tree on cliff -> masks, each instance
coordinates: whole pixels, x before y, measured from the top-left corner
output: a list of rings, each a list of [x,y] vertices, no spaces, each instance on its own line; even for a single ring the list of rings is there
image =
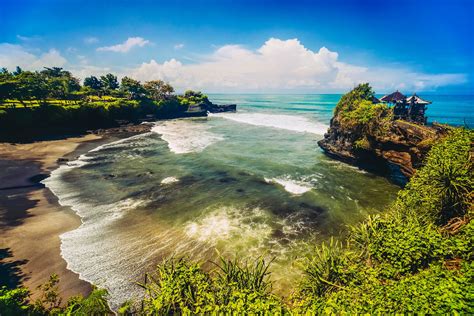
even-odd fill
[[[84,80],[84,86],[87,87],[91,88],[92,90],[99,91],[103,86],[102,87],[102,83],[97,77],[93,76],[89,76],[91,77],[86,77]]]
[[[161,80],[156,80],[152,81],[149,81],[144,84],[144,87],[147,93],[148,97],[149,97],[154,100],[157,101],[165,99],[171,95],[174,91],[174,89],[170,84],[165,82]]]
[[[110,73],[103,76],[101,76],[100,79],[103,88],[108,92],[110,92],[119,88],[119,83],[117,78],[118,77]]]
[[[138,99],[143,95],[144,95],[146,91],[144,87],[142,86],[140,82],[129,77],[123,77],[121,81],[121,91],[125,93],[128,97],[129,99],[134,100]]]

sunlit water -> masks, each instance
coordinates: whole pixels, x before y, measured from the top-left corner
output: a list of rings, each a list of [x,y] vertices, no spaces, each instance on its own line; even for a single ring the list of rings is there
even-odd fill
[[[272,267],[275,290],[286,295],[300,274],[299,260],[311,252],[311,247],[332,236],[344,234],[347,225],[361,220],[368,214],[379,212],[395,198],[398,188],[384,179],[327,158],[315,144],[325,132],[339,95],[284,96],[280,95],[213,95],[210,99],[217,103],[238,103],[238,112],[213,115],[207,118],[185,119],[157,122],[152,132],[98,147],[77,160],[59,168],[44,182],[58,197],[61,204],[71,206],[83,220],[80,227],[61,236],[61,251],[70,269],[80,274],[81,278],[110,290],[112,307],[140,292],[135,282],[143,280],[143,275],[164,258],[185,256],[205,263],[215,259],[218,252],[227,257],[254,258],[261,256],[274,260]]]

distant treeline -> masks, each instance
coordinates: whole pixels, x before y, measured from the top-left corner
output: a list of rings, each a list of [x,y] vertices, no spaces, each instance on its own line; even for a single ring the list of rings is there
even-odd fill
[[[92,129],[116,126],[122,121],[135,122],[148,116],[152,116],[157,119],[179,117],[193,104],[210,103],[207,97],[200,92],[186,91],[184,95],[174,95],[174,89],[170,84],[160,80],[154,80],[143,83],[128,77],[122,78],[120,83],[116,75],[110,73],[99,77],[92,76],[85,78],[82,85],[79,79],[73,76],[70,72],[58,67],[46,68],[41,71],[24,71],[19,66],[13,73],[4,68],[0,72],[0,140],[11,140],[36,137],[53,133],[81,132]]]

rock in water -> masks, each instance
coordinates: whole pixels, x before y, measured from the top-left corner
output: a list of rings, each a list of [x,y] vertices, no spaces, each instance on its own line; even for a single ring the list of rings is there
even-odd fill
[[[322,140],[317,143],[328,155],[339,160],[355,165],[367,170],[389,176],[396,182],[404,182],[414,174],[415,170],[421,166],[425,157],[432,145],[447,133],[449,127],[439,125],[427,126],[401,120],[393,120],[392,109],[385,105],[368,104],[372,93],[369,85],[370,92],[365,98],[360,96],[360,86],[342,97],[336,109],[334,116],[331,120],[330,127]]]

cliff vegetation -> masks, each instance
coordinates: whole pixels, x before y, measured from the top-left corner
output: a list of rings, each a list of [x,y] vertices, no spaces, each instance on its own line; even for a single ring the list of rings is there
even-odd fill
[[[84,79],[83,84],[68,71],[56,67],[34,72],[18,68],[13,73],[4,68],[0,72],[0,141],[31,140],[45,135],[72,133],[80,133],[99,128],[114,127],[129,123],[138,123],[145,120],[193,116],[205,116],[211,106],[219,109],[219,106],[213,104],[209,101],[208,97],[200,92],[187,91],[182,95],[175,95],[173,86],[160,80],[150,81],[143,83],[128,77],[122,78],[120,83],[116,75],[110,73],[100,77],[91,76]],[[202,105],[202,107],[194,107],[195,111],[189,111],[190,106]]]

